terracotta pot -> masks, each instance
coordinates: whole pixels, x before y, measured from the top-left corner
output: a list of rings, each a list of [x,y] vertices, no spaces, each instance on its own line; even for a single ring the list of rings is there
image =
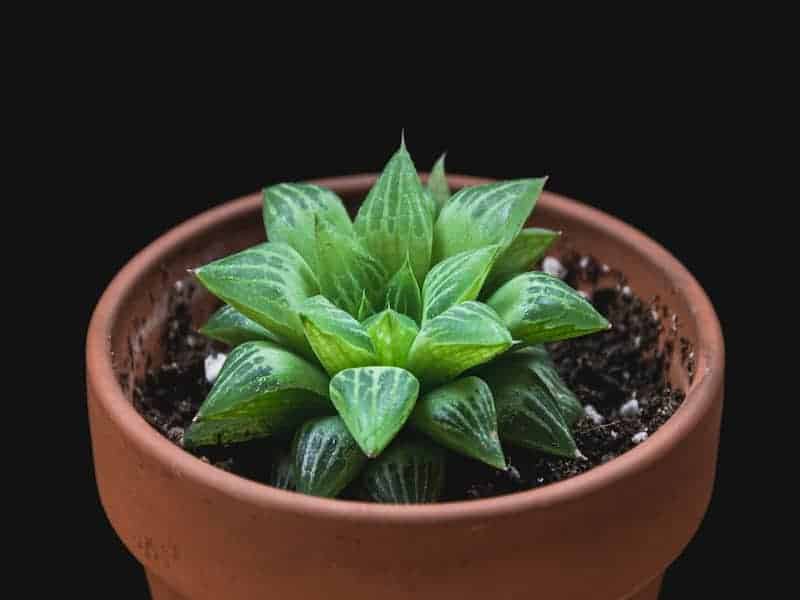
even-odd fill
[[[686,402],[664,426],[638,447],[618,458],[577,477],[534,490],[491,499],[406,507],[313,498],[268,487],[209,466],[160,437],[133,409],[129,394],[131,378],[143,372],[146,352],[159,360],[159,340],[166,313],[166,291],[192,267],[263,240],[259,194],[245,197],[199,215],[164,235],[135,257],[114,279],[96,308],[88,334],[87,350],[89,414],[98,487],[105,511],[121,539],[145,568],[154,599],[363,599],[452,598],[461,600],[527,598],[612,600],[657,598],[663,572],[692,538],[708,505],[714,477],[723,394],[724,347],[719,323],[707,296],[687,270],[663,248],[631,227],[599,211],[546,192],[535,211],[535,223],[565,230],[572,244],[625,272],[635,293],[646,299],[658,295],[678,317],[679,333],[693,342],[697,369],[692,382],[678,359],[672,361],[671,382],[687,391]],[[348,199],[363,198],[375,176],[353,176],[318,181]],[[209,313],[209,298],[197,293],[194,309],[198,323]],[[451,177],[454,188],[486,181],[469,177]]]

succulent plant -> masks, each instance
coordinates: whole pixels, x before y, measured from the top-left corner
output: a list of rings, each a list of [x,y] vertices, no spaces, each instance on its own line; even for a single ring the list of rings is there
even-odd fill
[[[608,329],[609,324],[582,296],[559,279],[531,269],[558,235],[553,231],[524,227],[544,186],[545,178],[513,180],[464,188],[451,196],[441,158],[424,186],[403,142],[368,194],[352,222],[341,200],[332,191],[310,184],[278,184],[263,190],[263,216],[269,241],[195,269],[194,275],[225,304],[200,331],[234,347],[184,438],[187,449],[271,437],[294,440],[274,456],[265,455],[272,484],[312,495],[334,497],[351,485],[361,496],[379,502],[436,502],[444,486],[448,453],[459,453],[502,470],[507,467],[501,442],[573,458],[581,456],[569,430],[583,411],[573,393],[563,384],[543,344]]]

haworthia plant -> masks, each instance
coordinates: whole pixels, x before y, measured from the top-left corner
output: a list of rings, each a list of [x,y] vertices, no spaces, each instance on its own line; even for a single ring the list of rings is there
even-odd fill
[[[553,231],[525,227],[546,179],[523,179],[464,188],[451,195],[442,157],[423,186],[404,143],[372,186],[353,223],[334,192],[309,184],[280,184],[264,189],[263,219],[269,241],[193,270],[202,284],[226,304],[200,329],[205,335],[234,347],[184,438],[185,448],[240,442],[257,438],[284,440],[293,435],[293,445],[265,453],[264,479],[274,486],[316,496],[338,497],[346,488],[376,502],[405,503],[436,502],[444,489],[448,456],[455,452],[498,469],[507,469],[504,445],[520,446],[573,459],[581,456],[570,430],[583,411],[574,393],[563,383],[543,343],[604,330],[609,323],[577,292],[556,278],[530,270],[558,235]]]

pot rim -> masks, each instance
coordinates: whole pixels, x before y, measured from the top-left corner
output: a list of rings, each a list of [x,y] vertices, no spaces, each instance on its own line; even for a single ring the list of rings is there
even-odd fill
[[[126,398],[114,373],[110,345],[112,328],[125,298],[132,293],[141,275],[154,269],[168,251],[212,227],[221,219],[236,218],[254,210],[261,204],[260,193],[244,196],[203,212],[175,227],[144,248],[120,270],[106,289],[94,311],[88,331],[86,349],[87,384],[97,401],[134,448],[165,465],[169,471],[198,484],[238,498],[258,508],[284,511],[332,519],[409,524],[432,522],[478,521],[573,501],[602,487],[616,484],[630,475],[647,469],[678,445],[713,407],[723,385],[724,345],[720,324],[708,296],[687,269],[663,247],[633,227],[599,210],[550,192],[543,192],[540,202],[571,218],[590,222],[608,236],[620,238],[668,274],[676,290],[687,298],[697,325],[697,339],[695,343],[696,374],[679,409],[643,443],[608,462],[579,475],[538,488],[487,499],[464,500],[421,505],[389,505],[347,500],[319,498],[276,488],[244,478],[207,464],[170,442],[149,425]],[[359,174],[311,180],[315,184],[335,188],[341,194],[366,191],[376,178],[377,174]],[[457,188],[490,182],[487,178],[458,175],[447,175],[452,187]]]

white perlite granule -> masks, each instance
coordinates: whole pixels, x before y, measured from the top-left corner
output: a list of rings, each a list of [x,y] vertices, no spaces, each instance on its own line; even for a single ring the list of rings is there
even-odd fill
[[[562,279],[567,275],[567,270],[558,259],[548,256],[543,260],[542,267],[544,272],[555,277],[562,278]]]
[[[593,405],[587,404],[584,408],[584,412],[587,418],[588,418],[596,425],[601,425],[606,419],[597,411]]]
[[[641,413],[641,410],[637,398],[632,398],[626,402],[621,405],[619,409],[619,413],[622,418],[630,419],[638,417]]]
[[[205,375],[207,382],[213,384],[222,368],[227,357],[227,355],[223,353],[216,353],[206,356],[204,363]]]
[[[635,444],[639,444],[645,441],[648,437],[648,433],[645,431],[641,431],[632,436],[631,441]]]

